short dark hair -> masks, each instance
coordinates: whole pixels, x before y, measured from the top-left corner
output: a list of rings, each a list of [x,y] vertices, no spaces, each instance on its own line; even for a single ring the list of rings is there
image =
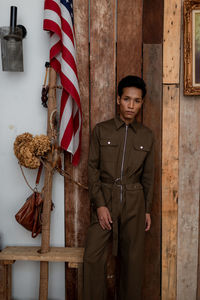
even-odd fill
[[[143,79],[137,76],[129,75],[121,79],[118,85],[118,93],[119,97],[121,97],[123,93],[123,88],[130,87],[135,87],[142,90],[142,98],[144,98],[146,94],[146,85]]]

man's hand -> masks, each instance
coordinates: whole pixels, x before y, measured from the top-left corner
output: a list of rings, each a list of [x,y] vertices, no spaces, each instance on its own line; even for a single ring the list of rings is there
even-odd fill
[[[113,222],[112,221],[109,210],[108,209],[106,206],[102,206],[98,208],[97,209],[97,213],[100,225],[104,231],[106,228],[107,230],[111,230],[111,225],[109,225]]]
[[[146,213],[145,216],[146,220],[145,218],[145,231],[149,231],[151,226],[151,217],[149,213]]]

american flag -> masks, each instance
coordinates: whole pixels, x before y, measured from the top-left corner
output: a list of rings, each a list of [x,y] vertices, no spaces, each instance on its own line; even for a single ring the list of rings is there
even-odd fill
[[[82,116],[80,100],[80,96],[76,63],[75,35],[74,31],[73,2],[72,0],[45,0],[44,9],[44,30],[50,31],[50,64],[60,76],[61,83],[63,88],[60,107],[60,126],[59,139],[61,148],[73,154],[72,161],[73,165],[78,165],[80,158],[81,138],[82,120]]]

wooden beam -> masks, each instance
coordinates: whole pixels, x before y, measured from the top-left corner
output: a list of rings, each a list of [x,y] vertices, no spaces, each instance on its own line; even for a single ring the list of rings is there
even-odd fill
[[[71,159],[70,155],[65,153],[65,170],[71,174],[72,174],[73,178],[87,186],[87,162],[89,142],[89,29],[88,0],[80,1],[82,0],[73,0],[74,12],[74,19],[76,40],[77,52],[77,63],[82,111],[83,115],[82,130],[82,141],[81,160],[78,167],[73,167],[71,163]],[[65,246],[71,247],[84,246],[86,231],[89,224],[89,218],[90,206],[88,198],[88,192],[78,187],[72,182],[65,178]],[[66,299],[77,299],[77,289],[78,271],[75,269],[69,269],[66,263]]]
[[[164,85],[163,90],[163,129],[162,152],[162,299],[168,300],[172,300],[176,299],[177,275],[177,232],[178,196],[178,158],[179,124],[179,85]]]
[[[142,64],[142,24],[143,4],[143,0],[126,0],[126,2],[120,0],[118,1],[117,22],[117,82],[125,76],[130,75],[136,75],[141,76]]]
[[[83,248],[63,247],[51,247],[47,253],[40,253],[40,248],[39,247],[31,246],[27,247],[19,246],[9,246],[4,249],[0,253],[0,260],[12,264],[14,260],[33,261],[40,261],[49,262],[47,261],[56,262],[82,263],[83,261]]]
[[[44,188],[43,210],[42,215],[42,228],[41,249],[41,253],[45,253],[49,251],[50,243],[50,221],[51,217],[52,195],[52,190],[53,170],[46,168],[45,167]],[[49,75],[49,83],[48,102],[48,106],[47,129],[47,134],[50,140],[54,140],[56,143],[57,133],[55,127],[55,124],[51,124],[50,123],[53,116],[53,112],[55,112],[57,108],[56,93],[56,88],[55,90],[56,82],[56,78],[57,76],[55,70],[52,68],[50,68]],[[39,300],[48,300],[48,262],[40,262],[40,277]],[[53,162],[52,152],[48,152],[48,161]],[[53,128],[50,127],[53,125]]]
[[[173,0],[169,1],[165,0],[164,3],[164,37],[163,52],[163,84],[178,84],[179,82],[180,57],[180,41],[181,19],[181,0]]]
[[[160,300],[161,268],[160,269],[161,258],[161,187],[162,182],[161,180],[162,136],[162,44],[143,44],[143,77],[147,86],[147,97],[146,95],[143,111],[143,123],[152,129],[155,137],[155,178],[153,202],[151,215],[152,221],[152,226],[150,232],[146,233],[145,246],[145,273],[143,293],[143,300],[147,299],[150,300]]]

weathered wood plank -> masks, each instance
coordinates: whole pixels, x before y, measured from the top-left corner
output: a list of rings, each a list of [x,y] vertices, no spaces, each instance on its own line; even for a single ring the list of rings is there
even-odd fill
[[[168,84],[175,84],[179,83],[180,56],[180,41],[181,19],[181,0],[174,0],[168,1],[164,0],[164,33],[163,56],[163,83]]]
[[[65,154],[65,169],[72,174],[74,179],[86,185],[87,185],[87,161],[89,142],[89,25],[88,4],[88,0],[83,1],[79,0],[73,0],[74,8],[74,14],[75,28],[77,51],[77,62],[82,110],[83,114],[82,141],[82,148],[81,161],[78,167],[72,167],[69,154]],[[75,246],[84,246],[85,236],[88,224],[89,224],[89,208],[88,193],[71,182],[65,179],[65,245],[70,247]],[[77,299],[78,295],[76,294],[77,290],[76,288],[77,282],[77,271],[73,269],[69,269],[66,265],[66,299]]]
[[[88,1],[75,0],[74,5],[75,26],[77,50],[77,63],[79,79],[79,83],[83,116],[82,137],[82,149],[81,160],[79,166],[75,168],[66,160],[65,167],[73,176],[75,180],[80,182],[87,186],[87,159],[89,143],[89,47],[88,42],[89,38],[88,25]],[[88,196],[87,192],[73,183],[65,179],[65,202],[66,206],[65,210],[66,216],[66,246],[82,246],[84,242],[86,228],[88,224],[89,208]],[[81,215],[79,214],[81,209]]]
[[[143,0],[136,0],[134,1],[130,0],[126,0],[126,2],[120,0],[118,1],[117,22],[117,82],[125,76],[130,75],[136,75],[141,76],[142,58],[142,24]]]
[[[115,73],[116,63],[116,51],[115,34],[116,36],[115,12],[116,6],[115,1],[109,0],[95,1],[91,1],[90,26],[90,62],[91,96],[91,128],[93,128],[96,123],[113,117],[115,112],[115,80],[116,71]]]
[[[11,264],[7,264],[2,261],[0,263],[0,299],[5,300],[11,300],[11,292],[12,286],[11,281],[12,273],[11,275],[12,269],[11,271],[12,265],[11,265],[13,262]]]
[[[40,248],[34,246],[30,247],[16,246],[12,246],[14,247],[9,246],[4,249],[0,253],[0,260],[8,260],[8,262],[13,263],[13,260],[36,261],[40,261],[63,262],[78,263],[82,263],[83,261],[83,248],[75,248],[71,247],[67,248],[63,247],[51,247],[47,253],[40,253]]]
[[[180,139],[179,162],[179,194],[178,217],[178,254],[177,277],[177,300],[188,300],[186,299],[196,300],[197,284],[198,246],[199,228],[199,201],[200,167],[199,163],[200,151],[200,137],[199,133],[200,123],[200,102],[198,97],[184,97],[182,91],[180,99]]]
[[[92,130],[96,123],[114,117],[115,113],[116,83],[116,10],[116,2],[112,0],[93,1],[89,4],[91,5],[90,12],[90,65],[91,95],[91,113],[90,117]],[[115,268],[114,259],[109,256],[107,272],[108,299],[114,300],[115,272]]]
[[[0,299],[6,299],[6,300],[11,298],[8,298],[8,294],[7,281],[8,265],[4,265],[0,264]]]
[[[199,229],[198,244],[198,261],[197,276],[197,300],[200,299],[200,200],[199,202],[199,224],[198,222]],[[200,195],[200,192],[199,193]]]
[[[143,111],[143,123],[153,130],[155,139],[155,179],[153,203],[151,215],[152,221],[152,227],[150,232],[146,233],[145,248],[145,273],[143,293],[143,299],[154,300],[160,299],[160,284],[161,272],[160,268],[161,254],[161,249],[160,245],[161,241],[161,176],[162,130],[162,44],[148,44],[150,45],[143,44],[143,77],[147,86],[147,97],[146,95]]]
[[[83,300],[83,266],[84,265],[80,264],[78,266],[78,300]]]
[[[177,273],[177,300],[184,300],[189,299],[193,300],[200,299],[200,275],[199,271],[200,261],[200,252],[198,253],[199,242],[200,238],[199,228],[199,211],[200,167],[199,163],[200,147],[200,134],[199,136],[200,120],[199,116],[200,114],[199,97],[185,97],[183,94],[183,59],[181,59],[181,83],[180,106],[180,120],[179,161],[179,195],[178,218],[178,250]],[[182,34],[182,43],[183,41],[183,32]],[[198,258],[199,260],[199,267],[198,264]]]
[[[164,0],[153,0],[155,1],[144,0],[143,3],[143,43],[146,44],[158,44],[162,43],[163,39],[163,24]]]
[[[176,299],[177,275],[177,229],[178,189],[178,158],[179,124],[179,85],[164,85],[163,90],[163,128],[162,151],[162,299],[168,300],[172,300]]]

